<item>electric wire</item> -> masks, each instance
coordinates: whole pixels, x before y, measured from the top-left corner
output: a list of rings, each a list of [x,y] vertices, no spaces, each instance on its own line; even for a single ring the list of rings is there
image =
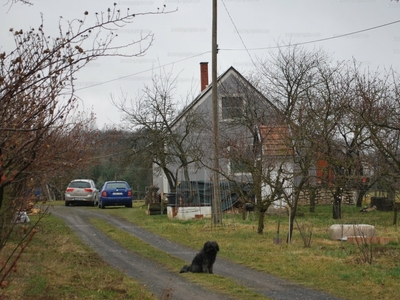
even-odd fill
[[[329,40],[331,40],[344,37],[361,33],[369,31],[388,26],[398,23],[400,23],[400,19],[395,21],[376,26],[348,33],[338,35],[331,37],[324,38],[303,42],[302,42],[291,44],[277,46],[265,47],[256,48],[244,49],[234,49],[224,48],[219,50],[230,51],[244,51],[242,50],[250,51],[267,50],[280,48],[291,47],[299,45],[303,45],[308,44],[321,42]]]
[[[120,80],[126,78],[134,76],[151,71],[155,70],[156,69],[160,69],[167,66],[197,57],[209,53],[211,53],[211,51],[206,51],[189,57],[161,65],[157,67],[153,67],[149,69],[143,70],[139,72],[133,73],[116,78],[101,82],[75,89],[77,91],[93,87]]]
[[[243,39],[235,23],[232,18],[230,13],[227,8],[225,3],[224,0],[221,0],[224,7],[227,13],[229,18],[230,18],[231,22],[234,27],[236,32],[240,39],[242,44],[248,55],[253,65],[257,68],[255,62],[254,62],[252,57],[248,49],[245,44]]]
[[[323,38],[309,41],[277,46],[264,47],[256,48],[247,48],[234,22],[229,13],[223,0],[221,0],[235,29],[245,49],[221,48],[218,50],[225,51],[246,51],[255,67],[255,64],[250,54],[250,51],[269,50],[281,48],[290,47],[309,44],[322,42],[326,41],[340,38],[365,32],[396,24],[400,22],[400,20],[398,20],[383,24],[352,32],[338,35],[331,37]],[[183,59],[178,60],[156,67],[155,67],[135,73],[130,74],[109,80],[97,83],[79,88],[75,89],[77,91],[86,89],[116,81],[129,77],[130,77],[158,69],[184,61],[212,52],[210,51],[206,51],[199,54],[194,55]]]

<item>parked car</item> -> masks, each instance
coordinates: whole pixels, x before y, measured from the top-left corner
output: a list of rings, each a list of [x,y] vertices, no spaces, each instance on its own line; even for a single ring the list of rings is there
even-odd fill
[[[98,204],[99,191],[96,187],[94,181],[90,179],[76,179],[71,181],[66,189],[65,194],[65,205],[68,206],[71,204],[84,203],[92,204],[90,205],[95,206]]]
[[[104,183],[104,184],[100,192],[99,200],[98,205],[99,208],[105,208],[105,206],[119,206],[132,207],[132,202],[133,198],[132,195],[132,191],[128,183],[124,181],[108,181]]]

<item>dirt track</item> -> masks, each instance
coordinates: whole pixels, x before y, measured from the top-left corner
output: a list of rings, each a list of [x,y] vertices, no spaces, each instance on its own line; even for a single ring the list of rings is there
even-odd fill
[[[207,290],[186,280],[181,274],[171,272],[160,265],[137,254],[127,251],[98,230],[87,221],[90,216],[94,216],[126,231],[156,248],[169,254],[190,262],[198,249],[191,249],[167,240],[124,220],[105,214],[100,210],[93,210],[86,207],[73,207],[55,206],[51,213],[64,219],[67,223],[85,243],[100,254],[104,260],[114,267],[125,272],[129,276],[146,285],[148,289],[158,296],[172,290],[173,299],[209,300],[218,299],[230,299],[225,296]],[[339,298],[293,284],[266,273],[259,272],[231,262],[217,256],[217,261],[214,267],[214,273],[232,279],[241,285],[252,289],[256,292],[266,296],[270,299],[290,300],[297,299],[333,300]]]

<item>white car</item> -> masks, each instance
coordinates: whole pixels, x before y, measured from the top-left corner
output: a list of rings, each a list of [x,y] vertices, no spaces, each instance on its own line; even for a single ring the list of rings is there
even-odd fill
[[[95,185],[94,181],[90,179],[75,179],[70,182],[65,192],[65,206],[69,206],[71,204],[86,203],[95,206],[98,204],[98,200],[99,192]]]

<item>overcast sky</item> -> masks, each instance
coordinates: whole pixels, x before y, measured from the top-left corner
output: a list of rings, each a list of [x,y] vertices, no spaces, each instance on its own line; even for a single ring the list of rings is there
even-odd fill
[[[218,73],[220,74],[232,66],[244,75],[256,72],[252,62],[260,58],[268,58],[269,47],[274,47],[278,44],[301,43],[329,39],[304,45],[307,49],[321,48],[332,55],[333,60],[349,60],[354,59],[373,70],[392,67],[399,71],[400,57],[400,22],[385,26],[381,26],[400,20],[400,3],[387,0],[218,0],[218,43],[220,50],[218,56]],[[211,71],[211,48],[212,0],[126,0],[116,2],[121,11],[129,7],[131,13],[154,11],[166,5],[167,10],[179,9],[174,14],[138,17],[135,22],[119,30],[119,41],[137,39],[140,33],[153,32],[155,36],[154,43],[145,56],[138,58],[102,58],[91,63],[77,76],[77,94],[81,100],[80,109],[89,110],[93,107],[98,119],[97,123],[100,129],[106,124],[121,124],[121,115],[111,103],[111,95],[118,99],[124,95],[133,99],[145,84],[149,84],[153,71],[160,66],[178,76],[178,89],[175,97],[180,100],[189,92],[196,95],[200,92],[200,62],[208,62]],[[105,11],[113,5],[113,1],[97,0],[32,0],[34,6],[24,6],[18,3],[11,7],[3,0],[0,21],[0,51],[9,51],[14,44],[8,28],[21,29],[37,28],[41,23],[40,14],[43,13],[46,29],[57,28],[60,15],[66,20],[82,18],[84,10],[90,13]],[[378,26],[382,27],[338,38],[328,39],[342,35],[360,31]]]

